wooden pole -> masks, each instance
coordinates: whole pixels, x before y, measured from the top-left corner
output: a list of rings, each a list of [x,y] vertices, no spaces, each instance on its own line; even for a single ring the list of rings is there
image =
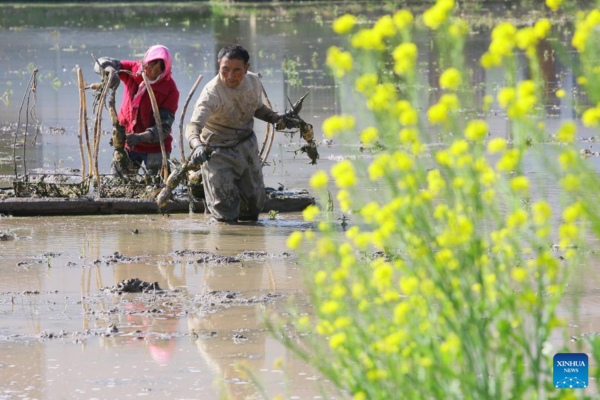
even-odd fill
[[[268,142],[270,138],[274,133],[274,128],[272,131],[271,128],[271,124],[269,123],[268,122],[265,138],[259,152],[259,157],[264,165],[266,161],[262,159],[264,151]],[[264,98],[265,96],[265,100],[267,103],[268,107],[272,109],[272,106],[269,100],[263,85],[261,82],[261,87]]]
[[[93,171],[93,160],[92,156],[90,143],[87,113],[87,100],[85,94],[85,84],[81,70],[79,68],[78,77],[80,88],[80,94],[81,98],[82,110],[83,125],[85,134],[87,155],[88,159],[88,177],[92,177]]]
[[[82,181],[86,180],[85,179],[86,173],[86,166],[84,154],[83,149],[83,143],[82,139],[83,133],[83,99],[85,96],[85,91],[83,81],[82,72],[81,68],[77,68],[80,104],[79,105],[79,117],[78,132],[79,150],[81,162]]]
[[[165,137],[163,133],[162,127],[162,123],[160,117],[160,113],[154,93],[150,83],[145,72],[142,72],[142,76],[151,101],[155,122],[158,130],[159,136],[160,145],[162,156],[162,162],[161,175],[163,182],[167,182],[168,175],[167,156],[165,147],[164,142]]]
[[[183,164],[185,162],[184,141],[184,134],[183,130],[184,120],[188,105],[195,91],[201,82],[203,78],[203,74],[200,74],[189,93],[184,105],[181,116],[179,128],[180,132],[180,136],[181,158]]]
[[[268,138],[269,143],[268,146],[266,153],[262,159],[262,163],[264,166],[266,162],[271,150],[273,143],[275,130],[273,125],[272,129],[271,134]],[[263,94],[264,95],[267,106],[272,109],[272,105],[265,90],[261,82],[261,86]],[[268,135],[272,124],[268,124],[267,131],[267,135]],[[267,138],[265,138],[265,145],[267,142]],[[261,148],[261,152],[262,154],[262,150]],[[264,148],[264,143],[263,146]]]
[[[101,94],[98,104],[97,108],[95,125],[94,132],[94,171],[96,178],[99,195],[101,192],[101,184],[100,177],[98,169],[98,159],[101,135],[102,110],[103,110],[108,89],[109,84],[115,71],[111,71],[108,76]]]

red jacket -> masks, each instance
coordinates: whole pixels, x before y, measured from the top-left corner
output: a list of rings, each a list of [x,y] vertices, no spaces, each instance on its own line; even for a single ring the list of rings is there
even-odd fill
[[[121,69],[132,71],[133,75],[125,73],[120,73],[120,78],[125,87],[123,99],[119,113],[119,123],[125,127],[127,134],[140,133],[156,125],[149,95],[145,89],[139,101],[134,101],[134,97],[143,84],[143,79],[141,75],[142,65],[140,61],[133,61],[121,60]],[[175,114],[178,108],[179,92],[175,83],[171,76],[171,60],[165,60],[165,69],[158,81],[151,85],[159,108],[168,110]],[[126,144],[126,149],[142,153],[161,153],[160,143],[140,143],[131,150]],[[171,144],[173,139],[169,131],[168,135],[165,139],[165,146],[167,153],[171,152],[172,148]],[[140,71],[140,75],[136,74]]]

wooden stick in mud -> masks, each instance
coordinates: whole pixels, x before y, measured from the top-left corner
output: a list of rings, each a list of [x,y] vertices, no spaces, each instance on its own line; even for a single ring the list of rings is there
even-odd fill
[[[268,152],[266,157],[263,158],[264,151],[268,142],[269,144],[269,153],[273,142],[274,136],[274,129],[272,129],[272,124],[268,123],[267,128],[265,139],[263,143],[259,152],[259,158],[261,158],[263,166],[265,164],[268,156]],[[261,82],[261,87],[263,95],[265,99],[267,106],[272,109],[272,105],[269,99],[264,87]]]
[[[184,135],[183,131],[184,119],[187,109],[189,103],[194,94],[195,91],[201,82],[203,78],[203,74],[200,74],[189,93],[184,105],[181,116],[179,128],[180,132],[181,161],[183,163],[185,162],[184,141]]]
[[[162,161],[161,176],[164,182],[166,182],[168,177],[168,173],[167,156],[164,142],[165,136],[164,138],[162,127],[162,123],[160,117],[160,113],[154,93],[150,83],[145,72],[142,72],[142,76],[151,101],[155,122],[158,130],[159,136],[160,145],[162,156]]]
[[[79,91],[79,101],[80,99],[79,110],[78,132],[79,150],[81,162],[82,181],[85,180],[86,172],[86,166],[84,154],[83,149],[83,143],[82,139],[83,133],[83,97],[85,97],[85,93],[81,68],[77,68],[78,81]]]
[[[111,80],[114,71],[111,71],[108,76],[101,94],[98,104],[97,108],[95,125],[94,130],[94,173],[97,181],[98,193],[102,192],[101,191],[101,184],[100,177],[98,169],[98,159],[100,143],[101,135],[101,130],[102,112],[108,90],[108,84]]]
[[[32,83],[33,80],[38,71],[38,68],[35,68],[33,72],[27,85],[19,111],[18,120],[13,147],[13,156],[14,168],[15,180],[17,177],[17,170],[16,149],[17,145],[18,133],[20,129],[21,115],[23,107],[25,103],[25,99],[29,97]]]
[[[271,134],[269,137],[269,142],[267,150],[262,161],[263,165],[266,163],[272,147],[274,139],[275,133],[274,135],[275,131],[274,127],[272,127]],[[264,88],[261,83],[262,90],[265,97],[265,100],[268,107],[272,109],[272,105]],[[268,124],[268,132],[271,127],[272,124]],[[266,143],[266,138],[265,141]]]
[[[88,169],[89,171],[88,176],[91,177],[93,168],[92,167],[93,164],[89,136],[89,132],[87,120],[87,102],[85,94],[85,84],[82,72],[80,68],[78,68],[78,80],[80,92],[80,96],[81,108],[82,111],[81,116],[84,130],[85,134],[87,154],[88,160]],[[85,175],[85,167],[81,169],[83,170]]]

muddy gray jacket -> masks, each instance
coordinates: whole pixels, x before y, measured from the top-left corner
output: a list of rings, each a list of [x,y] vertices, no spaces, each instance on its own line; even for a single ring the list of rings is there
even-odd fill
[[[190,121],[186,128],[186,138],[189,144],[194,138],[199,138],[203,144],[208,144],[212,147],[231,147],[250,136],[253,131],[255,117],[270,123],[275,123],[279,120],[280,116],[264,104],[262,98],[262,85],[257,74],[248,72],[238,87],[230,88],[223,83],[219,75],[212,79],[205,87],[195,105],[194,111]]]

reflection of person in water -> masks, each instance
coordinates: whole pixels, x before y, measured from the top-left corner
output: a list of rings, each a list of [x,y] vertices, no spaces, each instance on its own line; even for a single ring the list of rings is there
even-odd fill
[[[210,307],[209,311],[190,314],[188,321],[188,329],[200,336],[194,341],[200,354],[216,376],[228,381],[240,377],[235,365],[240,362],[250,364],[253,371],[271,367],[273,363],[265,358],[267,336],[267,332],[254,333],[262,327],[263,304],[232,306],[226,309],[222,306]],[[244,297],[251,297],[264,288],[268,281],[267,264],[257,263],[248,268],[242,268],[238,265],[227,265],[216,268],[206,266],[203,271],[203,293],[214,291],[234,291]],[[240,234],[239,229],[234,229],[230,226],[225,225],[215,227],[219,234],[214,234],[207,237],[206,246],[211,249],[218,248],[225,248],[234,241],[228,234]],[[266,250],[266,243],[263,230],[255,227],[244,227],[252,240],[245,243],[252,250]],[[224,388],[230,398],[244,398],[254,396],[256,393],[252,385],[240,385],[226,384]],[[234,339],[235,333],[242,335],[248,339]],[[236,247],[235,252],[243,252],[244,248]],[[211,337],[211,332],[216,332],[217,337]]]

